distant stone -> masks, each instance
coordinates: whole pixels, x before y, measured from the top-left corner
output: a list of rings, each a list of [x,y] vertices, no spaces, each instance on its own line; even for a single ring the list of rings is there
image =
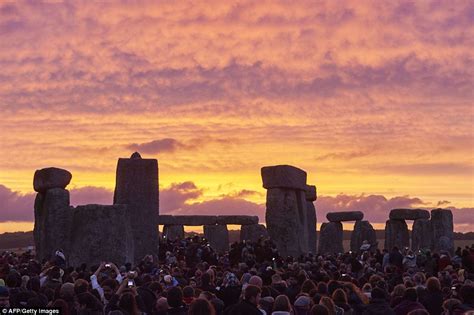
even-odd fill
[[[142,158],[139,152],[135,152],[131,155],[130,159],[140,159]]]
[[[427,219],[416,219],[413,224],[412,233],[412,250],[429,249],[432,247],[432,234],[431,221]]]
[[[259,220],[258,216],[238,215],[220,215],[218,216],[217,217],[217,224],[226,225],[224,224],[237,225],[249,225],[258,224]]]
[[[401,220],[410,220],[425,219],[429,219],[430,215],[429,211],[421,209],[394,209],[390,211],[389,217],[390,219]]]
[[[217,216],[209,215],[176,215],[178,216],[174,216],[174,224],[178,225],[191,226],[212,225],[218,224],[217,223]]]
[[[79,206],[74,209],[74,216],[73,220],[74,224],[71,231],[71,248],[69,255],[69,265],[76,267],[83,263],[90,265],[96,265],[103,261],[110,262],[120,265],[134,261],[134,250],[133,235],[130,223],[129,213],[126,205],[110,205],[106,206],[102,205],[91,204],[89,205]]]
[[[305,196],[307,201],[311,201],[312,202],[317,200],[317,193],[316,186],[312,185],[307,185],[307,187],[305,191]]]
[[[319,240],[318,253],[321,254],[327,254],[342,253],[344,252],[343,245],[343,230],[342,223],[338,222],[328,222],[321,225]]]
[[[161,225],[173,225],[177,224],[175,218],[175,216],[171,215],[159,215],[158,218],[158,224]]]
[[[137,261],[141,260],[144,256],[150,254],[157,255],[159,243],[158,238],[159,193],[158,186],[158,161],[154,159],[130,158],[120,158],[117,163],[116,180],[116,185],[114,193],[114,205],[127,205],[128,211],[132,214],[130,217],[130,223],[134,239],[134,257]]]
[[[268,237],[268,234],[266,229],[264,225],[260,224],[253,224],[251,225],[243,225],[241,226],[240,235],[240,241],[250,241],[255,242],[259,240],[260,238],[264,238]]]
[[[226,225],[204,225],[204,236],[208,241],[211,247],[216,251],[221,253],[225,252],[229,250],[229,237],[228,230]]]
[[[165,238],[169,240],[179,240],[184,239],[184,229],[183,225],[165,225],[163,229],[163,238]]]
[[[69,171],[63,169],[52,167],[48,168],[44,168],[40,170],[36,170],[34,176],[33,184],[34,190],[41,193],[45,193],[47,190],[55,188],[60,188],[64,189],[71,181],[72,175]]]
[[[275,188],[279,188],[296,189],[305,191],[307,187],[306,182],[307,176],[306,172],[300,169],[293,166],[287,165],[279,165],[275,166],[269,166],[261,168],[261,174],[263,182],[263,187],[267,189]]]
[[[308,228],[306,212],[306,200],[304,190],[291,189],[285,188],[272,188],[267,190],[266,205],[266,222],[267,230],[271,239],[275,244],[281,256],[290,256],[297,257],[302,254],[308,253]]]
[[[390,219],[386,221],[385,234],[385,248],[390,251],[395,246],[399,248],[400,250],[406,247],[409,247],[409,241],[410,243],[408,227],[404,220],[398,220]]]
[[[451,210],[445,209],[435,209],[431,211],[431,224],[433,236],[433,241],[434,251],[446,251],[453,254],[454,250],[454,245],[453,216]]]
[[[69,204],[69,191],[61,188],[53,188],[47,190],[44,196],[38,195],[35,205],[35,226],[34,230],[35,240],[35,244],[37,244],[37,256],[39,260],[47,259],[51,259],[57,249],[62,249],[66,254],[69,250],[70,244],[70,232],[72,225],[73,213]]]
[[[366,240],[366,244],[370,245],[370,251],[375,251],[377,248],[377,242],[376,233],[372,225],[367,221],[356,221],[353,231],[351,234],[351,241],[350,245],[351,251],[356,252],[361,252],[361,247]]]
[[[317,233],[316,226],[317,222],[316,211],[313,201],[311,201],[307,199],[306,202],[306,218],[308,233],[308,249],[310,253],[316,254],[317,252]]]
[[[359,211],[346,211],[344,212],[331,212],[327,213],[326,218],[331,222],[351,221],[355,221],[362,220],[364,216],[363,212]]]

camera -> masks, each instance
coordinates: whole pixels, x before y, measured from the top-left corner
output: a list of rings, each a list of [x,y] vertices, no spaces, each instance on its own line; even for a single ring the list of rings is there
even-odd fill
[[[127,286],[129,287],[133,287],[134,285],[134,281],[132,280],[128,280]]]
[[[110,268],[111,266],[110,262],[109,264],[108,262],[106,265],[105,263],[105,268]]]

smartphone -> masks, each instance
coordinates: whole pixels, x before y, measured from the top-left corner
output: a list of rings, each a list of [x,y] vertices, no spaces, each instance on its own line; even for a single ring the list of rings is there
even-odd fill
[[[105,263],[105,268],[110,268],[111,266],[108,262],[106,265]]]
[[[134,281],[132,280],[128,280],[127,286],[129,287],[133,287],[134,285]]]

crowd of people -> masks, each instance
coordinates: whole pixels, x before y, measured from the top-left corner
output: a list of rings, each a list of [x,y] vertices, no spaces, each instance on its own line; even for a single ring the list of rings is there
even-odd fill
[[[359,252],[349,252],[336,255],[323,254],[294,257],[281,257],[271,240],[262,239],[257,242],[241,242],[232,244],[228,253],[222,254],[215,252],[205,239],[196,236],[181,240],[162,240],[158,257],[148,255],[135,265],[129,263],[119,266],[111,262],[104,262],[97,266],[66,266],[67,258],[59,249],[50,261],[37,261],[31,251],[20,254],[4,252],[0,259],[0,308],[28,308],[51,307],[59,309],[63,315],[92,314],[128,315],[144,314],[159,315],[164,314],[219,315],[254,315],[373,314],[395,315],[410,314],[474,314],[474,247],[458,248],[452,256],[448,252],[432,253],[428,250],[421,250],[414,253],[406,248],[394,248],[382,251],[363,246]]]

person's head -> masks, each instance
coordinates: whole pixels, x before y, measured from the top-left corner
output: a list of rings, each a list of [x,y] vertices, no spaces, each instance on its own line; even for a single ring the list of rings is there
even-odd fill
[[[119,301],[119,307],[124,310],[129,314],[136,314],[138,313],[138,309],[135,297],[132,293],[128,292],[122,294]]]
[[[461,301],[457,299],[453,298],[451,298],[444,301],[442,306],[445,313],[446,314],[451,314],[452,310],[453,312],[454,307],[461,304]]]
[[[0,308],[9,308],[10,306],[10,297],[8,288],[7,288],[4,286],[0,286]]]
[[[407,315],[430,315],[430,314],[427,310],[423,309],[415,309],[417,310],[413,310],[407,313]]]
[[[248,302],[255,305],[258,305],[260,299],[261,293],[261,289],[258,287],[254,285],[249,284],[245,289],[244,294],[244,299]]]
[[[403,284],[399,284],[395,286],[392,292],[392,296],[397,296],[401,297],[403,296],[406,289],[405,285]]]
[[[310,292],[314,289],[316,289],[316,286],[312,280],[307,279],[307,280],[304,281],[302,286],[301,288],[301,292],[310,294],[308,293]]]
[[[203,291],[199,294],[198,298],[203,299],[207,299],[205,300],[211,301],[214,297],[214,296],[211,292],[207,291]]]
[[[87,292],[77,295],[77,300],[79,307],[80,310],[95,310],[97,306],[97,299],[91,293]]]
[[[180,307],[183,303],[182,298],[183,300],[183,296],[182,291],[180,287],[171,287],[167,292],[167,301],[169,306],[173,308]]]
[[[67,302],[65,300],[61,299],[56,299],[52,305],[53,308],[57,308],[60,310],[60,314],[67,315],[69,315],[69,306]]]
[[[327,284],[324,282],[319,282],[317,286],[317,292],[322,295],[327,295],[328,291]]]
[[[156,309],[158,313],[166,313],[169,307],[167,300],[165,297],[161,297],[157,300],[156,305]]]
[[[255,275],[250,278],[248,283],[251,285],[254,285],[260,288],[262,288],[263,282],[261,278],[261,277]]]
[[[215,310],[213,306],[208,300],[199,298],[195,300],[189,305],[188,315],[215,315]]]
[[[111,299],[116,290],[118,286],[118,284],[116,280],[114,279],[107,279],[103,281],[101,285],[103,289],[104,293],[104,296],[107,301]]]
[[[428,291],[433,292],[437,291],[441,291],[441,285],[439,279],[435,277],[431,277],[427,279],[426,283],[426,287]]]
[[[310,311],[310,315],[329,315],[329,311],[327,307],[325,305],[317,304],[313,306]]]
[[[331,315],[335,310],[335,305],[332,299],[328,297],[322,297],[319,304],[322,305],[324,305],[329,311]]]
[[[276,274],[274,274],[271,276],[272,284],[280,284],[282,281],[282,279],[280,275],[275,273]]]
[[[346,294],[344,290],[339,288],[334,291],[332,295],[332,300],[337,304],[347,304],[347,298]]]
[[[60,289],[60,297],[65,300],[68,301],[72,300],[74,297],[75,292],[74,289],[74,284],[70,283],[63,283]]]
[[[89,285],[87,281],[83,279],[79,279],[75,281],[74,286],[74,291],[76,295],[83,294],[81,293],[85,293],[88,291],[88,287]]]
[[[285,295],[280,295],[276,297],[273,306],[273,311],[283,311],[290,312],[291,308],[291,305],[289,300],[287,296]]]
[[[372,300],[382,300],[386,299],[386,292],[382,289],[378,287],[374,287],[371,292],[371,296]]]
[[[416,302],[418,298],[417,290],[414,288],[407,288],[404,293],[403,298],[404,300],[413,301],[411,302]]]
[[[469,285],[463,285],[460,290],[459,295],[463,303],[468,304],[474,304],[474,287]]]
[[[195,292],[194,288],[190,286],[187,286],[183,288],[183,298],[190,298],[194,297],[195,293]]]

